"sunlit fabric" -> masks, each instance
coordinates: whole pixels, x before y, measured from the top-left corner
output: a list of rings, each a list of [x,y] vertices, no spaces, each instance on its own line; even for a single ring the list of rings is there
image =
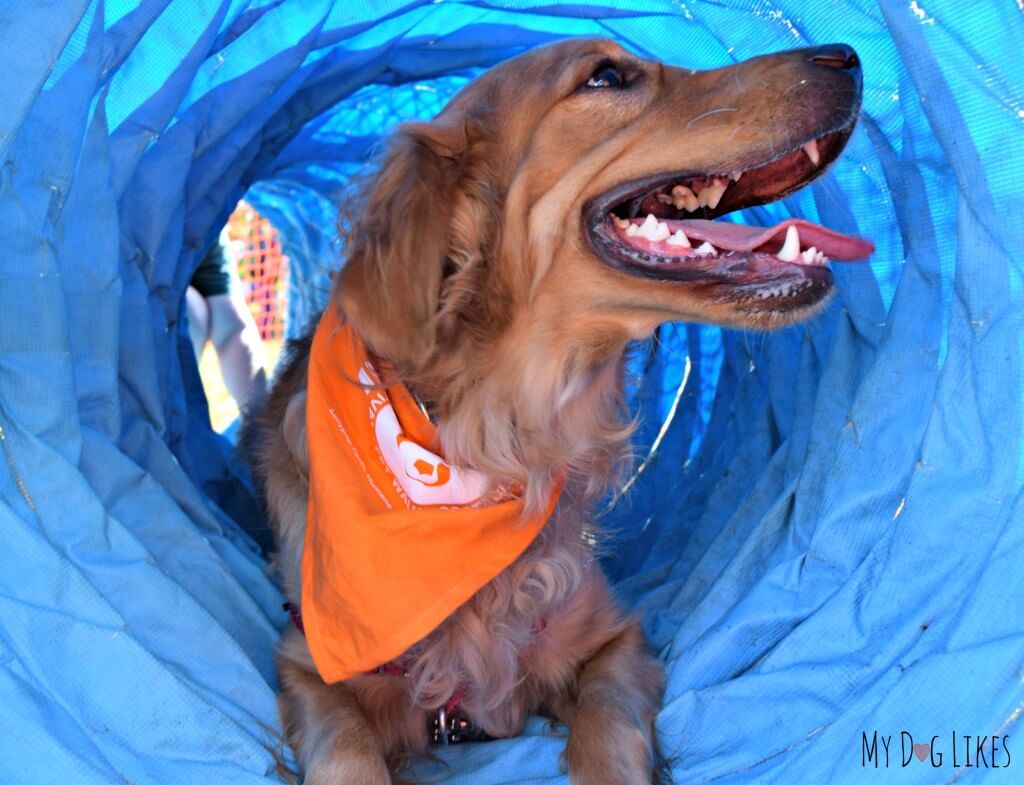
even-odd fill
[[[430,116],[479,70],[528,48],[567,35],[609,35],[640,54],[696,68],[712,68],[769,51],[841,40],[857,48],[865,74],[864,118],[829,176],[779,203],[745,212],[741,220],[765,224],[796,215],[875,240],[872,262],[836,268],[839,293],[826,313],[808,326],[765,335],[669,324],[652,345],[635,347],[630,395],[638,414],[637,471],[625,494],[601,506],[615,539],[604,561],[624,600],[640,611],[669,678],[659,729],[678,782],[779,783],[1018,781],[1024,744],[1016,719],[1024,706],[1024,537],[1021,432],[1024,81],[1019,52],[1024,26],[1019,2],[742,0],[667,2],[261,0],[0,0],[0,520],[6,549],[0,574],[0,782],[24,784],[274,783],[281,747],[275,701],[274,645],[288,618],[256,542],[267,539],[258,506],[227,442],[211,431],[184,320],[184,291],[193,269],[242,194],[280,228],[293,273],[289,330],[300,332],[324,300],[330,271],[342,263],[336,201],[395,122]],[[566,783],[558,762],[565,740],[537,720],[523,738],[448,748],[424,773],[475,785]],[[951,733],[1009,736],[1010,770],[952,768]],[[890,772],[863,769],[862,733],[894,737]],[[901,730],[945,753],[942,765],[900,761]]]

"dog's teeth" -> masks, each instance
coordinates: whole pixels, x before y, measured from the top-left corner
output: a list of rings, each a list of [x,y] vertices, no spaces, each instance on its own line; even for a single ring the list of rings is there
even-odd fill
[[[803,150],[811,161],[814,166],[818,166],[820,162],[820,156],[816,140],[813,140],[803,145]]]
[[[728,182],[723,179],[716,178],[713,183],[707,190],[710,191],[708,198],[708,207],[712,209],[716,208],[728,186]]]
[[[758,299],[767,299],[792,295],[792,287],[788,286],[776,286],[760,290],[756,295]]]
[[[666,242],[669,245],[689,248],[691,245],[684,231],[680,229],[673,233]]]
[[[736,171],[731,174],[731,179],[733,182],[737,182],[741,179],[743,172],[741,171]]]
[[[632,225],[631,222],[626,219],[620,218],[618,216],[612,215],[613,222],[616,227],[622,230],[628,230],[628,227]]]
[[[803,265],[820,266],[824,265],[828,262],[828,258],[820,251],[813,246],[811,246],[803,251],[800,255]]]
[[[715,178],[710,185],[703,187],[697,194],[699,206],[704,206],[713,209],[717,207],[728,185],[727,181],[719,178]]]
[[[659,193],[655,196],[659,202],[665,204],[673,204],[673,198],[671,195],[664,193]]]
[[[790,225],[787,230],[785,240],[782,249],[778,252],[777,257],[781,260],[787,262],[794,262],[800,254],[800,243],[797,229],[795,225]]]
[[[685,209],[690,212],[696,210],[699,206],[697,197],[691,189],[683,185],[675,185],[671,191],[673,207],[680,210]]]
[[[637,235],[640,227],[635,224],[630,222],[626,229],[626,235],[632,237]]]
[[[644,222],[638,230],[637,235],[653,242],[658,242],[666,239],[672,234],[666,223],[658,221],[656,217],[652,214],[648,214]]]
[[[677,185],[672,189],[673,203],[676,209],[686,209],[689,213],[697,210],[700,205],[697,195],[689,188],[683,185]]]
[[[717,249],[708,242],[705,242],[695,250],[695,253],[700,256],[717,256],[718,252]]]

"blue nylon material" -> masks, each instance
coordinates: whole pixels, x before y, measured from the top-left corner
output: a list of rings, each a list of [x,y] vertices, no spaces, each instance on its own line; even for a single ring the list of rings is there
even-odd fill
[[[257,507],[226,443],[211,432],[183,321],[183,290],[203,250],[243,193],[281,228],[295,275],[289,325],[297,332],[315,312],[340,257],[335,202],[381,138],[398,120],[430,116],[479,69],[563,35],[611,35],[639,53],[695,68],[715,67],[769,51],[840,40],[856,46],[865,68],[864,119],[832,173],[807,190],[739,218],[762,225],[794,214],[873,238],[878,250],[870,265],[835,266],[839,293],[825,315],[808,325],[766,336],[675,324],[661,329],[656,349],[638,347],[630,393],[640,417],[638,453],[659,449],[604,519],[618,541],[605,563],[624,600],[638,609],[669,674],[666,703],[657,725],[679,781],[715,783],[1020,781],[1024,742],[1016,718],[1024,704],[1024,605],[1021,414],[1024,87],[1017,44],[1024,36],[1021,11],[1012,3],[810,1],[636,2],[367,2],[300,0],[0,0],[0,451],[0,525],[6,536],[0,583],[0,781],[7,783],[272,783],[279,752],[272,648],[287,619],[253,538],[262,538]],[[567,782],[557,762],[565,741],[538,720],[523,738],[444,750],[444,781],[482,785]],[[1009,736],[1010,769],[953,768],[949,734]],[[889,770],[862,769],[862,732],[894,736]],[[945,753],[943,766],[901,765],[900,731]]]

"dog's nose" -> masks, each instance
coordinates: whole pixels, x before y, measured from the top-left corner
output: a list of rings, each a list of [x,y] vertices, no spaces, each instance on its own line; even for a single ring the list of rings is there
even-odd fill
[[[858,69],[860,65],[857,55],[853,48],[845,44],[831,44],[812,49],[808,53],[810,62],[822,66],[840,70]]]

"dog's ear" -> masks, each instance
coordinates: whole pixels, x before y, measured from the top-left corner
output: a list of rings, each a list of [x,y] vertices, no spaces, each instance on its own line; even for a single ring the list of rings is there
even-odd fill
[[[343,311],[375,353],[405,371],[417,371],[430,356],[437,340],[436,320],[450,245],[452,214],[466,147],[465,124],[458,115],[429,122],[405,124],[398,129],[349,235],[348,259],[340,274],[336,297]]]

